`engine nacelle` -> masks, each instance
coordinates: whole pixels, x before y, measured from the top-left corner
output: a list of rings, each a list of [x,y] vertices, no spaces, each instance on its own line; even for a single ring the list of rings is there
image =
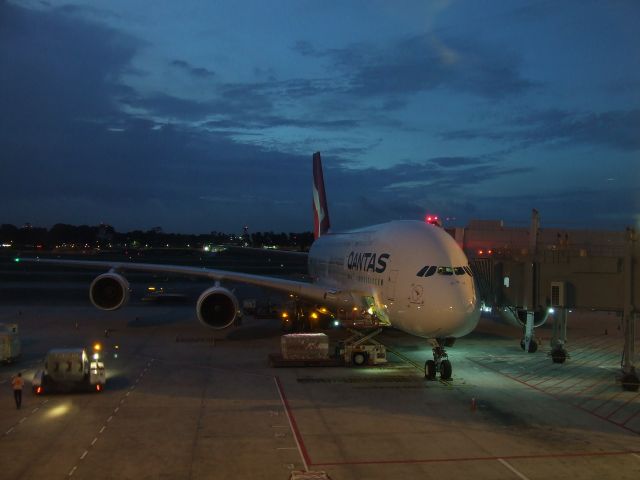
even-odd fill
[[[522,309],[514,309],[507,307],[501,307],[497,310],[503,318],[515,326],[525,326],[527,318],[527,311]],[[545,323],[549,314],[549,309],[543,309],[534,311],[534,328],[537,328]]]
[[[109,272],[98,276],[93,281],[90,286],[89,292],[90,300],[94,306],[102,310],[115,310],[123,306],[128,302],[130,293],[129,282],[122,276],[116,273]]]
[[[217,329],[223,329],[229,327],[234,321],[239,310],[238,301],[232,292],[222,287],[212,287],[201,294],[197,302],[196,309],[198,320],[204,325],[210,328]]]

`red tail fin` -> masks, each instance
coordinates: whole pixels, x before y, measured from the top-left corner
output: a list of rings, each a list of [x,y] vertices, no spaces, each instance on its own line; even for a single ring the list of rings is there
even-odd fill
[[[327,232],[330,227],[329,215],[326,198],[321,161],[320,152],[316,152],[313,156],[313,202],[314,224],[314,236],[316,239]]]

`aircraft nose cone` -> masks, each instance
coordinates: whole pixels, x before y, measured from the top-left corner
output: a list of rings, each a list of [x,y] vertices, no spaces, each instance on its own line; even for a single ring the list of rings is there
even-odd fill
[[[476,326],[480,317],[480,311],[472,279],[471,283],[458,281],[450,291],[448,300],[442,313],[450,330],[447,336],[460,337],[470,333]]]

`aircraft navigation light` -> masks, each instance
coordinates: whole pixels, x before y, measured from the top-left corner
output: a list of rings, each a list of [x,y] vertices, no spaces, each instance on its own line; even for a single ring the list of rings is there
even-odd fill
[[[102,351],[101,350],[102,347],[101,344],[97,342],[93,345],[93,350],[96,352]]]
[[[21,262],[20,261],[20,258],[19,257],[15,257],[14,261],[17,263]]]
[[[310,316],[312,317],[310,318],[316,319],[318,318],[318,314],[316,312],[312,312]]]

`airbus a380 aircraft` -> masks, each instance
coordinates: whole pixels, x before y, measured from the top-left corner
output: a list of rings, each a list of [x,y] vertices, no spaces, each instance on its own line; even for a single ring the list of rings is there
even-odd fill
[[[341,233],[331,233],[319,151],[313,155],[313,200],[315,240],[308,255],[308,268],[313,283],[308,283],[265,276],[194,267],[135,263],[66,260],[20,259],[26,261],[73,266],[110,268],[108,272],[98,276],[90,285],[90,300],[98,309],[115,310],[124,305],[129,297],[129,285],[122,273],[128,271],[159,272],[211,278],[216,284],[202,293],[197,302],[196,311],[199,321],[210,328],[223,329],[231,325],[239,312],[238,301],[233,293],[221,285],[222,281],[247,283],[285,292],[302,300],[320,305],[332,312],[355,311],[372,316],[382,325],[391,326],[410,334],[429,339],[433,347],[433,359],[425,362],[425,376],[433,380],[438,372],[443,380],[451,377],[452,369],[444,347],[453,339],[470,333],[477,325],[480,315],[473,278],[466,256],[451,236],[439,227],[420,221],[395,221]]]

